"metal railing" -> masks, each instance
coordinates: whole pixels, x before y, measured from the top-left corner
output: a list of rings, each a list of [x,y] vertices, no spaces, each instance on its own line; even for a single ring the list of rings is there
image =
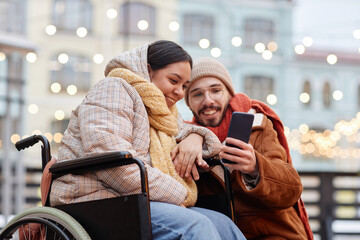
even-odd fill
[[[302,198],[304,202],[309,216],[310,224],[314,234],[315,239],[327,240],[354,239],[360,239],[360,173],[330,172],[299,172],[303,183],[304,188]]]

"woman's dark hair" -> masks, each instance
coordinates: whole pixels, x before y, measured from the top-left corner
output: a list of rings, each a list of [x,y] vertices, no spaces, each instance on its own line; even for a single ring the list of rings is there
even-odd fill
[[[180,46],[174,42],[166,40],[159,40],[149,45],[147,55],[148,64],[149,64],[152,70],[157,70],[163,68],[167,65],[173,63],[184,61],[189,61],[191,69],[192,67],[192,59],[190,55]]]

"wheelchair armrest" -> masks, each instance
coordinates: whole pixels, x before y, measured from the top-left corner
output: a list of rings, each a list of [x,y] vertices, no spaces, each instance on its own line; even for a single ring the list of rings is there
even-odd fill
[[[220,157],[216,155],[216,156],[211,157],[206,159],[204,159],[210,167],[212,167],[218,165],[223,166],[222,162],[220,161]]]
[[[227,214],[235,223],[235,215],[234,208],[233,193],[231,183],[230,171],[229,170],[222,162],[220,157],[217,155],[206,159],[204,159],[210,167],[213,167],[219,165],[223,169],[224,173],[225,192],[229,203],[230,203],[229,208],[229,213]],[[200,170],[202,169],[197,168]]]
[[[125,151],[118,151],[116,152],[111,152],[103,153],[75,159],[64,160],[56,163],[51,166],[49,170],[52,174],[54,179],[70,173],[73,174],[81,174],[87,172],[99,170],[121,166],[132,164],[137,164],[140,170],[141,178],[141,183],[142,191],[146,193],[147,187],[147,174],[145,166],[143,162],[137,158],[133,158],[131,154]]]

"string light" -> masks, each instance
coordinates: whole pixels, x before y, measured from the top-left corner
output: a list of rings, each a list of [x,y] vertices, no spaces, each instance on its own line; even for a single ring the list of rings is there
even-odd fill
[[[59,83],[55,82],[56,83],[52,83],[50,87],[51,91],[54,93],[59,93],[61,90],[61,85]]]
[[[6,55],[2,52],[0,52],[0,62],[5,61],[6,57]]]
[[[108,9],[106,13],[107,17],[110,19],[115,19],[117,16],[117,10],[113,9],[113,8],[109,9]]]
[[[104,58],[102,54],[95,54],[93,58],[93,61],[97,64],[101,64],[104,60]]]
[[[78,37],[83,38],[86,36],[88,31],[87,30],[85,27],[79,27],[76,31]]]
[[[210,45],[210,41],[208,39],[204,38],[202,39],[200,39],[199,42],[199,46],[204,49],[208,48]]]
[[[329,54],[327,57],[327,62],[331,65],[332,65],[336,64],[337,60],[337,56],[334,54]]]
[[[269,94],[266,99],[268,104],[273,105],[275,105],[277,102],[277,96],[274,94]]]
[[[29,63],[34,63],[36,60],[37,59],[37,55],[33,52],[29,52],[28,54],[27,52],[26,59]]]
[[[304,46],[309,47],[311,47],[313,44],[313,39],[310,37],[304,37],[302,42]]]
[[[242,45],[242,41],[241,37],[237,36],[236,36],[232,38],[231,41],[232,45],[236,47],[238,47]]]
[[[145,20],[141,20],[139,21],[138,22],[137,27],[141,30],[143,31],[147,29],[149,27],[149,23]]]
[[[178,31],[180,27],[179,23],[177,21],[173,21],[169,23],[169,29],[174,32]]]
[[[222,56],[221,55],[221,49],[216,47],[215,47],[211,49],[211,55],[215,58]]]
[[[61,64],[66,64],[69,60],[69,58],[67,54],[63,53],[61,53],[60,55],[59,53],[58,60]]]
[[[77,87],[74,85],[72,84],[68,86],[67,89],[67,93],[70,95],[75,95],[77,92]]]
[[[299,98],[302,103],[308,103],[310,100],[310,95],[309,94],[304,92],[305,93],[301,93]]]
[[[256,43],[254,47],[255,51],[259,53],[263,53],[261,52],[265,51],[266,48],[264,44],[262,43]]]
[[[286,126],[284,130],[291,150],[299,151],[300,154],[305,155],[312,155],[315,157],[320,157],[330,159],[337,157],[342,159],[355,158],[360,158],[360,148],[351,147],[343,148],[338,145],[343,137],[350,143],[360,143],[360,112],[358,112],[355,117],[349,121],[341,120],[334,125],[334,130],[330,130],[328,129],[322,132],[317,132],[311,129],[305,124],[301,124],[298,129],[290,131]]]
[[[305,49],[304,45],[300,44],[296,45],[294,49],[295,50],[295,54],[296,53],[299,55],[301,55],[305,53]]]
[[[270,50],[266,50],[262,52],[262,55],[263,59],[267,60],[271,60],[273,55],[271,51]]]
[[[65,116],[65,114],[63,110],[57,110],[54,115],[57,120],[63,120]]]
[[[338,90],[336,90],[333,92],[333,96],[334,100],[339,101],[343,98],[343,94],[342,91]]]
[[[35,104],[30,104],[28,107],[28,109],[29,113],[34,114],[36,114],[37,113],[39,109],[37,105]]]
[[[49,25],[45,28],[45,32],[49,35],[51,36],[55,34],[57,30],[55,26],[53,25]]]

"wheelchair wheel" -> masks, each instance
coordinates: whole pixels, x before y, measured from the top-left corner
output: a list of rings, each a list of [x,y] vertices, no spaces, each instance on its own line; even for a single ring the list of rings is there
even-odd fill
[[[37,207],[28,209],[15,216],[3,229],[0,234],[0,240],[7,239],[18,239],[22,240],[35,239],[40,240],[46,239],[87,240],[91,239],[87,233],[83,228],[76,220],[66,213],[57,209],[49,207]]]

